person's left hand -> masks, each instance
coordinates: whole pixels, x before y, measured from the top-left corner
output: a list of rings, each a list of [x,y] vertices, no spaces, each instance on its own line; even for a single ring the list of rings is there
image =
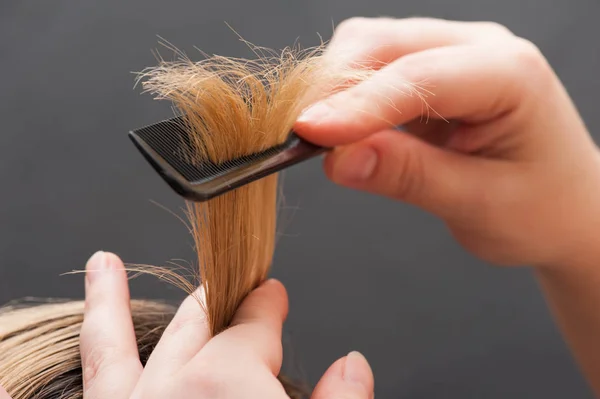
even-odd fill
[[[2,386],[0,386],[0,399],[11,399],[7,392],[6,392]]]
[[[81,348],[85,399],[120,399],[209,398],[213,399],[244,398],[278,399],[288,398],[283,387],[277,378],[282,364],[282,326],[288,311],[288,301],[285,288],[277,280],[269,280],[249,294],[238,310],[230,328],[211,339],[205,315],[197,301],[191,296],[186,299],[169,325],[144,368],[140,363],[130,310],[130,300],[127,278],[122,261],[114,254],[99,252],[88,261],[86,277],[86,309],[81,334]],[[328,369],[313,393],[312,399],[371,399],[374,395],[373,375],[365,358],[354,352],[337,361]]]

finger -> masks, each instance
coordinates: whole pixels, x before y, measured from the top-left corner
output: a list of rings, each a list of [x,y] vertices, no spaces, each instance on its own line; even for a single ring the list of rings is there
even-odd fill
[[[84,319],[80,336],[80,345],[83,373],[84,395],[85,399],[128,398],[134,387],[142,371],[130,308],[130,299],[127,276],[122,261],[113,253],[97,252],[88,262],[86,269],[86,297]]]
[[[286,291],[283,285],[275,280],[268,280],[249,294],[238,310],[229,329],[213,338],[200,352],[194,361],[203,364],[210,364],[210,367],[217,368],[221,367],[228,370],[239,368],[242,373],[246,364],[254,364],[266,366],[274,376],[278,375],[281,367],[282,359],[282,345],[281,341],[282,327],[288,311],[288,300]]]
[[[210,331],[207,317],[203,306],[204,300],[204,290],[200,287],[196,292],[185,299],[174,317],[165,330],[159,342],[149,358],[142,378],[152,380],[176,373],[182,367],[188,363],[202,348],[210,340]]]
[[[325,170],[330,179],[337,183],[348,187],[373,193],[414,204],[447,220],[465,215],[476,201],[481,199],[481,182],[486,182],[486,193],[491,193],[495,183],[493,176],[504,176],[506,171],[499,170],[504,164],[499,161],[477,158],[444,150],[430,145],[408,134],[393,130],[385,130],[359,142],[343,147],[337,148],[325,158]]]
[[[367,361],[362,354],[355,352],[351,353],[335,362],[325,373],[313,391],[312,399],[374,399],[374,377],[371,369]]]
[[[302,114],[296,123],[295,130],[307,139],[321,145],[334,146],[350,143],[391,126],[398,126],[422,116],[429,116],[447,119],[459,119],[470,124],[490,120],[509,113],[519,107],[524,107],[524,93],[537,92],[531,86],[547,90],[551,69],[535,47],[522,40],[513,40],[512,44],[496,48],[474,45],[443,47],[412,54],[397,60],[376,73],[369,79],[357,85],[333,95],[311,107]]]
[[[9,395],[1,385],[0,387],[0,399],[11,399],[11,397]]]
[[[492,22],[463,22],[429,18],[414,18],[402,19],[380,18],[352,18],[342,22],[337,28],[325,53],[325,58],[327,62],[341,66],[378,68],[408,54],[438,47],[479,42],[485,41],[490,42],[513,36],[511,32],[503,26]]]

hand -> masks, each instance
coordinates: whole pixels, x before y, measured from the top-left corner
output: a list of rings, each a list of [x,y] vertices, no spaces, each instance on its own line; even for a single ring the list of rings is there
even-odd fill
[[[0,386],[0,399],[11,399],[7,392],[6,392],[2,386]]]
[[[494,23],[467,23],[430,19],[370,19],[354,18],[340,24],[324,56],[327,61],[353,67],[366,66],[378,69],[370,79],[331,96],[309,108],[297,121],[295,130],[311,142],[337,148],[325,158],[325,171],[332,180],[342,185],[383,195],[416,205],[441,217],[461,244],[480,257],[495,264],[546,266],[563,265],[596,246],[596,226],[600,225],[600,159],[596,148],[568,95],[542,54],[534,45]],[[389,128],[404,125],[402,133]]]
[[[139,399],[188,398],[248,398],[283,399],[288,397],[277,378],[282,362],[282,326],[288,310],[286,289],[276,280],[269,280],[250,294],[239,308],[231,328],[211,339],[205,316],[199,303],[192,297],[188,297],[182,304],[144,368],[140,364],[129,306],[130,301],[126,274],[119,258],[112,254],[99,252],[88,261],[86,277],[86,306],[81,335],[81,348],[84,382],[84,399],[123,398]],[[325,374],[314,391],[312,399],[373,399],[373,375],[365,358],[354,352],[333,364]]]

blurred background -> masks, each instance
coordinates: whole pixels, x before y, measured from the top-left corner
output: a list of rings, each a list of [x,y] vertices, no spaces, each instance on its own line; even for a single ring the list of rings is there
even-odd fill
[[[332,26],[351,16],[429,16],[453,19],[497,21],[538,44],[568,88],[592,132],[600,132],[598,105],[600,58],[598,49],[600,4],[597,0],[368,0],[226,0],[34,1],[3,0],[0,4],[0,202],[0,304],[23,296],[83,298],[83,275],[60,275],[83,267],[88,257],[98,249],[116,252],[127,262],[163,265],[171,259],[195,260],[190,238],[182,223],[160,206],[177,212],[184,204],[149,167],[127,139],[127,131],[173,115],[168,104],[154,101],[134,87],[134,72],[156,63],[152,53],[161,35],[195,59],[201,58],[194,45],[206,52],[230,56],[248,56],[248,52],[226,23],[248,40],[263,47],[280,48],[298,42],[309,47],[331,37]],[[534,279],[528,270],[499,269],[478,261],[459,248],[440,221],[412,207],[335,186],[324,178],[319,161],[311,161],[286,172],[284,188],[286,199],[273,273],[289,288],[291,311],[286,327],[289,364],[313,385],[334,360],[352,350],[364,352],[374,368],[377,398],[592,398],[552,321]],[[148,276],[131,282],[134,297],[181,300],[183,293]]]

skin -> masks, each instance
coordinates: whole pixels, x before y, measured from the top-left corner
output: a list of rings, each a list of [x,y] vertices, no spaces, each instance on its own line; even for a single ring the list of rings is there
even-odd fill
[[[140,363],[130,310],[130,299],[127,275],[122,261],[115,254],[99,252],[91,257],[86,266],[86,295],[84,321],[80,336],[80,347],[82,358],[84,399],[125,399],[202,398],[237,399],[245,397],[272,399],[289,399],[277,378],[282,364],[282,327],[288,311],[288,300],[285,288],[277,280],[268,280],[250,294],[239,308],[229,329],[211,339],[205,313],[193,296],[186,298],[164,333],[144,368]],[[374,381],[371,369],[365,358],[358,352],[352,352],[338,360],[327,370],[313,392],[312,399],[374,399]],[[0,399],[11,399],[7,392],[0,386]]]
[[[507,266],[532,265],[565,337],[595,392],[600,396],[600,351],[595,344],[600,333],[600,253],[594,226],[600,225],[600,154],[562,84],[537,47],[494,23],[467,23],[428,19],[354,19],[339,24],[325,56],[332,66],[368,66],[379,70],[369,79],[312,106],[297,120],[295,132],[318,144],[336,148],[325,157],[325,172],[336,183],[419,206],[444,220],[455,238],[469,251],[490,263]],[[90,261],[86,280],[86,312],[81,345],[84,368],[86,398],[147,398],[180,397],[237,398],[241,397],[286,398],[276,377],[281,365],[281,327],[287,313],[287,297],[281,283],[271,280],[252,292],[240,308],[232,328],[210,340],[202,312],[193,300],[186,299],[145,369],[138,363],[131,323],[127,282],[121,261],[112,254],[95,255]],[[373,398],[373,375],[364,357],[354,352],[332,364],[312,394],[315,399]],[[403,125],[402,131],[389,127]],[[0,399],[9,397],[0,390]]]
[[[191,295],[182,304],[144,368],[139,361],[129,306],[129,293],[127,277],[122,261],[114,254],[99,252],[88,261],[86,277],[86,306],[81,334],[81,349],[84,380],[84,399],[120,398],[125,399],[156,399],[168,397],[187,398],[236,398],[247,397],[288,399],[277,377],[282,363],[281,328],[289,310],[286,289],[277,280],[268,280],[250,294],[238,309],[231,328],[211,339],[204,311]],[[374,390],[373,375],[366,359],[360,354],[353,352],[334,363],[325,373],[314,392],[312,398],[372,399]]]
[[[554,314],[576,358],[596,393],[600,396],[600,350],[596,344],[600,332],[600,251],[597,238],[600,221],[600,158],[598,150],[562,84],[540,51],[531,43],[494,23],[468,23],[429,19],[372,19],[354,18],[339,24],[325,56],[334,67],[367,66],[379,68],[372,77],[346,90],[332,95],[307,109],[296,124],[295,131],[309,141],[336,148],[325,157],[325,172],[334,182],[415,205],[440,217],[455,237],[468,251],[493,264],[511,266],[528,265],[534,268]]]

